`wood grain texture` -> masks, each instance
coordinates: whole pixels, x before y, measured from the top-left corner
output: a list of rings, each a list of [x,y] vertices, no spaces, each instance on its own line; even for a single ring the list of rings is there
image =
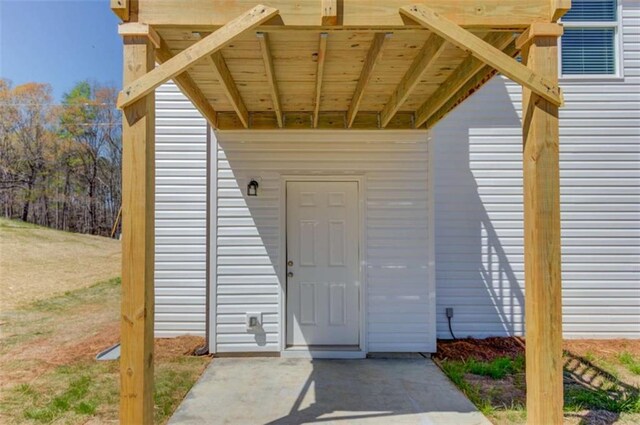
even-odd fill
[[[338,0],[321,0],[322,4],[322,13],[321,22],[323,26],[334,26],[338,24]]]
[[[557,84],[529,69],[515,60],[458,25],[440,15],[428,7],[420,5],[401,7],[400,12],[404,15],[417,21],[428,29],[444,38],[448,41],[462,49],[468,51],[476,57],[499,71],[509,78],[533,91],[542,97],[558,106],[563,103],[560,88]]]
[[[315,92],[313,124],[314,128],[316,128],[318,124],[318,118],[320,110],[322,86],[327,49],[327,43],[328,33],[321,33],[319,39],[319,43],[317,59],[316,84]]]
[[[155,97],[153,91],[124,109],[123,129],[122,184],[122,290],[120,379],[120,424],[153,424],[153,370],[154,304],[154,233],[155,123]],[[155,67],[154,47],[147,37],[124,37],[124,84],[137,80]]]
[[[178,75],[206,56],[212,54],[221,49],[239,36],[273,17],[278,14],[278,10],[266,6],[258,5],[225,25],[208,36],[176,55],[171,59],[125,86],[118,96],[118,107],[122,108],[131,104],[152,91],[161,84]]]
[[[433,33],[427,40],[420,52],[407,71],[389,99],[381,114],[381,126],[385,127],[398,110],[399,110],[415,88],[420,82],[422,77],[427,69],[434,64],[442,53],[445,47],[445,40],[437,35]]]
[[[189,74],[189,70],[173,78],[173,80],[180,89],[182,93],[186,96],[206,119],[213,128],[217,127],[216,118],[216,113],[212,105]],[[159,49],[156,49],[156,60],[161,64],[171,59],[173,56],[165,42],[161,39],[161,45]]]
[[[523,29],[537,21],[548,21],[550,17],[550,0],[482,0],[428,0],[428,5],[435,11],[462,26],[468,28],[507,29]],[[255,0],[227,0],[223,1],[205,0],[138,0],[139,8],[139,21],[160,26],[221,26],[255,5]],[[396,28],[404,28],[407,24],[398,13],[398,8],[413,3],[406,0],[342,0],[342,13],[339,20],[341,25],[348,28],[370,28],[379,30],[388,30]],[[322,25],[323,0],[265,0],[263,4],[280,10],[284,25],[320,29]]]
[[[559,168],[559,123],[558,106],[543,98],[525,86],[523,92],[523,172],[524,206],[525,302],[527,417],[527,424],[563,424],[562,307],[560,213]],[[537,37],[522,51],[523,63],[534,72],[554,82],[558,80],[558,53],[556,37]]]
[[[416,125],[420,125],[430,120],[431,117],[446,104],[449,99],[457,94],[460,89],[482,69],[485,65],[482,61],[470,55],[450,75],[445,82],[441,84],[435,92],[420,106],[416,112]],[[491,33],[484,41],[494,46],[502,51],[513,39],[513,35],[508,33]]]
[[[260,47],[266,75],[268,85],[273,105],[273,107],[279,127],[283,127],[282,109],[280,99],[280,93],[278,87],[278,82],[275,73],[272,54],[269,39],[269,35],[265,33],[257,33],[257,36],[260,43]]]
[[[376,33],[370,46],[365,60],[353,95],[347,113],[347,128],[352,126],[359,109],[366,88],[370,81],[376,66],[382,58],[384,43],[393,35],[390,33]]]

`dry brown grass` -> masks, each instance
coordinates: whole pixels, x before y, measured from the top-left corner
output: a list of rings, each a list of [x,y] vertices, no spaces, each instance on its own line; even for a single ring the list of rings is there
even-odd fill
[[[6,311],[34,301],[43,299],[72,290],[86,287],[97,282],[116,277],[120,274],[121,245],[119,241],[103,237],[63,232],[12,220],[0,219],[0,305],[0,310]]]

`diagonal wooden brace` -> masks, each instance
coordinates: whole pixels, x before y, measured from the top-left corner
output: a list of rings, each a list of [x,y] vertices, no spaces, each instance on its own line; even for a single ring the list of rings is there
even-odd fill
[[[262,5],[258,5],[220,28],[209,35],[181,52],[125,87],[119,94],[117,104],[118,108],[123,108],[137,101],[165,82],[184,72],[199,60],[220,50],[241,35],[274,17],[279,13],[277,9]]]
[[[492,67],[514,81],[531,90],[553,104],[559,106],[563,105],[563,100],[561,90],[558,85],[531,70],[514,59],[470,32],[425,6],[420,5],[400,7],[400,13],[417,22],[432,32],[440,36],[461,49],[469,52],[475,57]]]

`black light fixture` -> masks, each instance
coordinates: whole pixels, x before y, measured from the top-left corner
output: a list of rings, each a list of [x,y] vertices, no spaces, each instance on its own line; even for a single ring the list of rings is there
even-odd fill
[[[252,179],[248,184],[247,187],[247,196],[257,196],[258,189],[259,185],[257,181]]]

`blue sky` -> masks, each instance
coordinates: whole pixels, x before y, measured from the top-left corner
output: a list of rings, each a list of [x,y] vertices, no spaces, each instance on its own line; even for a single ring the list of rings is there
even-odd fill
[[[28,82],[44,82],[52,84],[55,100],[59,102],[63,93],[70,90],[75,83],[86,79],[100,83],[121,86],[122,72],[122,42],[117,33],[118,18],[111,12],[108,0],[0,0],[0,77],[10,79],[16,85]]]

